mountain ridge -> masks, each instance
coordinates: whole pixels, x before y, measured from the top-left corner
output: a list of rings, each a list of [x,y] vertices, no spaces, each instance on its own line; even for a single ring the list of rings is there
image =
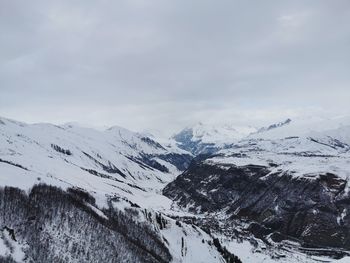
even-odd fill
[[[103,131],[71,124],[57,125],[44,123],[28,124],[0,117],[0,160],[1,186],[5,187],[0,197],[9,204],[8,193],[14,193],[13,199],[28,200],[35,206],[35,201],[23,195],[21,191],[31,194],[32,188],[51,194],[74,199],[63,205],[69,207],[74,203],[72,213],[83,217],[91,223],[97,215],[98,228],[108,226],[118,212],[140,224],[146,223],[145,228],[151,231],[147,234],[140,230],[141,237],[153,244],[151,240],[159,240],[162,244],[152,249],[170,253],[173,262],[222,262],[226,260],[240,262],[235,253],[245,262],[251,257],[268,262],[296,262],[293,258],[296,253],[300,262],[317,262],[308,260],[305,253],[316,254],[314,250],[303,247],[302,243],[330,245],[316,236],[301,234],[297,231],[288,232],[288,224],[298,229],[306,228],[316,221],[312,215],[316,213],[321,216],[320,226],[329,226],[327,233],[340,235],[332,240],[339,245],[329,253],[324,246],[318,251],[325,261],[329,255],[335,259],[347,256],[347,241],[339,239],[349,225],[347,190],[349,186],[350,154],[347,119],[306,123],[298,120],[286,121],[266,126],[264,130],[254,128],[253,134],[249,132],[251,128],[243,129],[240,133],[231,126],[222,129],[201,124],[200,129],[187,139],[191,142],[199,142],[187,151],[179,147],[173,138],[160,141],[156,138],[115,126]],[[9,216],[13,219],[0,220],[1,225],[13,230],[19,241],[10,241],[7,230],[0,231],[0,242],[6,242],[19,249],[21,255],[31,255],[26,248],[32,237],[20,234],[26,229],[17,225],[26,225],[27,217],[21,217],[13,210]],[[301,221],[285,212],[296,206],[308,221]],[[38,229],[38,235],[49,235],[53,242],[63,242],[55,230],[47,232]],[[300,185],[318,190],[306,190],[301,202],[297,197]],[[126,249],[128,255],[144,263],[146,258]],[[63,229],[85,239],[83,234],[77,234],[75,229]],[[289,246],[290,252],[277,248],[282,244]],[[5,253],[10,257],[17,258],[8,248]],[[53,211],[53,204],[47,203],[46,209]],[[65,218],[59,216],[57,223],[65,222]],[[289,244],[291,238],[296,238],[298,243]],[[147,255],[149,250],[142,251],[142,244],[140,254]],[[51,245],[51,252],[56,253],[55,245]],[[265,193],[265,199],[255,193]],[[278,220],[280,228],[273,228]],[[47,225],[52,229],[54,221]],[[322,230],[314,228],[314,234]],[[323,207],[330,208],[326,214]],[[265,250],[261,255],[256,250]],[[274,201],[277,196],[282,202]],[[306,207],[303,200],[309,200]],[[85,257],[89,254],[83,249]],[[209,141],[213,133],[215,138]],[[166,261],[171,259],[165,255]],[[34,217],[29,213],[28,218]]]

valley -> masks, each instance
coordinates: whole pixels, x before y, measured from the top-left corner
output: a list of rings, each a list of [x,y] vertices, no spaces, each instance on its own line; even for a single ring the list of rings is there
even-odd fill
[[[347,135],[350,130],[348,119],[326,120],[319,122],[290,120],[260,128],[227,126],[214,128],[202,124],[185,129],[165,142],[159,143],[156,138],[117,127],[101,131],[76,125],[29,124],[1,118],[0,127],[1,219],[1,255],[3,262],[45,262],[49,261],[64,262],[98,261],[109,262],[246,262],[342,262],[350,256],[349,176],[350,166],[350,141]],[[45,244],[49,250],[43,251],[39,248]],[[105,256],[101,259],[101,245]]]

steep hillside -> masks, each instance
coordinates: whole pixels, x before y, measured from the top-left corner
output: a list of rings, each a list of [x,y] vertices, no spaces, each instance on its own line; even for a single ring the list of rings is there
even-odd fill
[[[44,182],[66,188],[72,186],[80,187],[96,194],[98,199],[102,198],[106,195],[112,195],[116,192],[122,192],[133,198],[147,196],[150,192],[154,193],[158,191],[167,183],[174,179],[176,175],[186,168],[192,158],[191,154],[174,147],[170,148],[163,146],[151,139],[118,127],[113,127],[105,131],[98,131],[71,125],[57,126],[49,124],[36,124],[30,125],[2,118],[0,125],[0,166],[2,174],[2,185],[13,186],[23,188],[28,188],[36,183]]]
[[[194,128],[185,130],[176,136],[177,144],[172,140],[159,143],[155,138],[116,126],[103,131],[68,124],[59,126],[48,124],[28,124],[0,118],[0,214],[0,260],[7,262],[179,262],[241,262],[237,255],[245,262],[331,262],[350,254],[350,190],[350,148],[349,139],[350,123],[347,118],[336,119],[288,120],[258,129],[208,126],[201,124]]]
[[[193,225],[179,222],[164,215],[164,212],[176,209],[171,200],[161,194],[161,189],[188,167],[193,155],[172,145],[163,145],[148,137],[119,127],[113,127],[105,131],[99,131],[69,124],[60,126],[49,124],[27,124],[7,119],[1,118],[0,125],[0,215],[0,262],[194,262],[224,262],[227,257],[239,262],[231,253],[223,253],[213,244],[213,237]]]
[[[41,184],[33,187],[28,193],[17,188],[7,187],[0,189],[0,219],[0,262],[7,262],[138,262],[205,262],[208,258],[209,262],[225,262],[217,249],[213,244],[213,238],[194,226],[179,223],[153,210],[142,209],[137,205],[126,200],[115,197],[108,198],[106,207],[101,209],[97,205],[94,198],[88,193],[79,189],[71,188],[65,191],[56,187]]]
[[[227,225],[244,223],[242,229],[269,244],[292,241],[302,245],[296,249],[312,254],[310,247],[321,248],[316,254],[323,250],[324,255],[332,255],[336,258],[344,256],[348,253],[341,250],[350,250],[350,216],[348,212],[350,208],[350,186],[349,182],[350,174],[350,147],[345,137],[350,126],[341,125],[330,122],[328,126],[311,123],[302,130],[299,125],[291,122],[261,130],[248,136],[226,149],[221,150],[203,160],[199,159],[192,163],[190,167],[173,182],[166,186],[163,193],[182,207],[197,214],[204,213],[209,217],[214,216],[221,226],[220,231],[227,231]]]
[[[123,213],[113,208],[113,204],[111,200],[108,207],[102,211],[98,210],[93,197],[81,191],[72,189],[66,192],[52,186],[40,185],[33,187],[28,195],[19,189],[6,187],[0,190],[1,205],[0,212],[3,215],[0,220],[3,231],[11,234],[6,240],[11,240],[13,244],[6,244],[10,252],[14,244],[21,248],[16,254],[22,253],[22,258],[18,261],[37,262],[119,262],[125,261],[130,262],[170,262],[171,254],[163,242],[161,235],[151,228],[151,224],[141,223],[136,220],[132,212]],[[18,260],[18,256],[13,257]]]

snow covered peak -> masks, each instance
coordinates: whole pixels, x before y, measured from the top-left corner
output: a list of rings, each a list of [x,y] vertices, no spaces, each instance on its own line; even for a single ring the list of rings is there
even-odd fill
[[[216,125],[199,123],[195,125],[184,129],[172,137],[178,143],[179,147],[192,152],[194,154],[202,153],[207,151],[211,152],[210,147],[221,148],[228,144],[231,144],[245,137],[251,133],[256,131],[256,128],[251,127],[247,126],[237,126],[228,124],[220,125]]]
[[[299,176],[303,176],[312,174],[315,175],[326,173],[332,173],[346,180],[350,177],[349,168],[350,170],[350,125],[349,118],[319,119],[313,118],[312,120],[306,119],[288,120],[259,130],[259,132],[252,134],[227,148],[220,151],[212,160],[217,163],[232,164],[239,166],[250,165],[260,165],[268,167],[273,164],[275,172],[282,170],[290,172]]]
[[[231,140],[235,140],[244,138],[244,137],[253,132],[257,130],[253,127],[245,126],[238,126],[230,124],[217,125],[209,124],[198,123],[197,125],[191,127],[186,130],[191,130],[193,135],[193,140],[200,140],[205,143],[226,143]]]

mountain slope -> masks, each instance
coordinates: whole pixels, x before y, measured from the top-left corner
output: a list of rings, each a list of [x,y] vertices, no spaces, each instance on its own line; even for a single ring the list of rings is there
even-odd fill
[[[4,216],[0,219],[0,224],[11,233],[11,240],[15,243],[21,244],[22,248],[23,260],[30,262],[80,262],[84,261],[95,262],[168,262],[172,259],[168,249],[162,241],[161,235],[151,229],[151,225],[137,222],[133,217],[132,213],[122,213],[114,209],[112,205],[101,213],[95,206],[94,199],[89,195],[77,190],[71,189],[68,193],[52,186],[40,185],[32,188],[28,195],[19,189],[6,187],[0,190],[1,199],[6,205],[0,207],[1,212]]]
[[[64,187],[77,186],[103,195],[115,192],[115,188],[123,189],[126,193],[136,191],[140,192],[159,191],[165,183],[170,182],[181,170],[185,169],[192,158],[191,154],[177,148],[170,148],[164,147],[150,138],[141,136],[122,128],[114,127],[102,132],[91,129],[72,126],[57,126],[49,124],[39,124],[29,125],[2,118],[0,126],[0,166],[9,176],[3,176],[3,184],[22,187],[29,187],[35,183],[46,182]],[[15,174],[18,178],[14,179]]]
[[[6,216],[0,217],[0,260],[11,262],[168,262],[203,262],[204,257],[212,262],[223,262],[223,258],[212,242],[212,237],[196,227],[186,224],[179,224],[162,213],[171,209],[172,201],[161,194],[161,189],[187,167],[193,156],[189,153],[174,146],[164,146],[149,137],[118,127],[113,127],[105,131],[84,128],[74,125],[28,124],[1,118],[0,125],[0,213]]]
[[[234,254],[239,254],[245,262],[317,262],[319,256],[321,261],[330,262],[349,254],[350,246],[350,198],[349,194],[350,148],[349,140],[350,122],[346,118],[330,120],[321,119],[303,120],[288,120],[259,129],[248,128],[240,130],[232,126],[218,127],[201,124],[184,132],[173,141],[159,143],[156,139],[115,126],[103,132],[70,124],[59,126],[48,124],[28,124],[0,118],[0,213],[4,215],[0,220],[0,260],[7,262],[97,262],[119,262],[124,260],[135,262],[241,262]],[[47,243],[47,251],[39,249]]]
[[[250,135],[226,148],[219,151],[204,159],[199,159],[165,188],[163,193],[184,208],[195,213],[204,213],[209,217],[215,218],[221,226],[217,231],[222,232],[229,231],[231,236],[238,231],[231,232],[226,227],[235,223],[237,228],[245,229],[242,233],[252,233],[254,237],[262,240],[271,248],[274,243],[297,241],[302,247],[293,245],[295,250],[303,250],[311,254],[317,252],[306,249],[311,246],[321,248],[317,253],[332,255],[336,258],[347,254],[343,249],[350,250],[350,216],[348,212],[350,208],[350,182],[350,147],[345,137],[350,127],[336,121],[324,122],[325,121],[306,124],[291,121],[283,125],[277,125],[270,129],[264,129]],[[338,249],[328,251],[331,246]],[[208,224],[204,222],[203,227]]]

